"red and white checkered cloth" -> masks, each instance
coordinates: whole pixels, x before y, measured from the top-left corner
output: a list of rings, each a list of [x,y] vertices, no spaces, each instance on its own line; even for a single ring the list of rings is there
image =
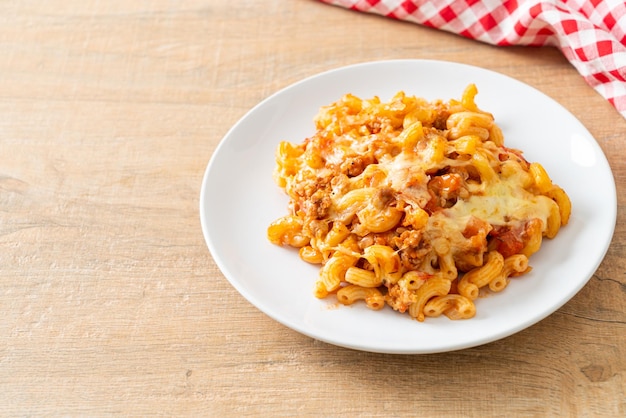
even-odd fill
[[[556,46],[592,87],[605,98],[626,118],[626,0],[620,0],[324,0],[320,1],[354,10],[373,13],[393,18],[412,22],[458,34],[465,37],[500,46],[517,45],[542,46]]]

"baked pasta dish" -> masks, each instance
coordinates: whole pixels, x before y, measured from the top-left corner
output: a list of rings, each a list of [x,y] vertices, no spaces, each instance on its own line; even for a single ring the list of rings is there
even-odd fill
[[[459,99],[430,101],[400,92],[386,102],[377,97],[364,100],[348,93],[335,103],[322,107],[314,120],[316,132],[300,143],[280,142],[276,152],[275,181],[289,196],[288,213],[268,225],[267,236],[273,244],[297,248],[302,260],[322,266],[313,292],[318,298],[335,297],[346,306],[360,300],[375,311],[387,306],[419,320],[444,315],[451,319],[465,319],[475,316],[477,298],[485,293],[502,291],[512,278],[523,275],[530,270],[529,257],[539,250],[544,238],[554,238],[570,216],[571,204],[566,192],[552,181],[540,163],[527,161],[520,150],[505,147],[502,131],[491,114],[480,109],[475,102],[477,88],[471,83]]]

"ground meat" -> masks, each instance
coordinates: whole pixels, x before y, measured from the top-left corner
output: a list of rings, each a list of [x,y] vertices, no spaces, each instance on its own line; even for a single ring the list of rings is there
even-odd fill
[[[312,194],[310,198],[303,201],[300,206],[301,210],[303,211],[305,216],[311,219],[322,219],[328,216],[328,213],[332,203],[331,199],[328,195],[327,190],[318,190]]]
[[[387,294],[385,297],[385,302],[391,307],[395,310],[403,313],[407,311],[409,307],[413,302],[413,293],[406,288],[398,284],[394,284],[389,287]]]
[[[422,234],[421,230],[406,229],[401,232],[399,236],[395,237],[392,242],[394,247],[400,249],[408,249],[410,248],[417,249],[421,242]]]
[[[375,161],[372,157],[364,156],[357,156],[355,157],[348,158],[341,164],[340,169],[341,173],[345,174],[349,177],[354,177],[360,175],[367,166]]]
[[[436,117],[433,121],[432,124],[433,127],[439,130],[445,130],[446,128],[447,120],[450,114],[447,108],[444,104],[440,104],[437,108],[435,113]]]

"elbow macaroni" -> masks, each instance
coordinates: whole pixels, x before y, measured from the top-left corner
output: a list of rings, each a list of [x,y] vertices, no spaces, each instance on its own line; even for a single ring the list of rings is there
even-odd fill
[[[387,305],[418,320],[444,315],[451,319],[470,319],[476,314],[476,301],[483,292],[500,292],[506,288],[510,279],[530,272],[529,257],[539,250],[544,238],[554,238],[570,218],[571,203],[565,191],[553,183],[542,164],[525,160],[521,151],[505,147],[503,134],[492,115],[480,109],[475,102],[476,86],[469,85],[460,100],[430,101],[399,92],[387,103],[376,97],[365,100],[349,94],[332,104],[321,108],[315,119],[316,133],[299,144],[281,142],[277,148],[274,179],[290,198],[289,213],[268,226],[268,239],[274,244],[298,248],[301,259],[321,266],[314,293],[319,299],[333,295],[346,306],[362,300],[371,309],[379,310]]]

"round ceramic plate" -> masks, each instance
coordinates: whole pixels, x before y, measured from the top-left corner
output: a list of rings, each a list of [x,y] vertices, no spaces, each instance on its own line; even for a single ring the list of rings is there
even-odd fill
[[[605,255],[614,231],[617,209],[615,184],[607,160],[593,137],[577,119],[555,101],[530,86],[498,73],[458,63],[424,60],[400,60],[365,63],[333,70],[300,81],[274,94],[249,111],[225,136],[214,153],[205,172],[200,197],[200,215],[203,232],[210,252],[226,278],[248,301],[269,316],[290,328],[321,341],[353,349],[389,353],[430,353],[457,350],[498,340],[533,325],[558,309],[574,296],[590,279]],[[445,317],[416,321],[387,307],[379,312],[370,310],[363,304],[340,306],[332,296],[321,301],[312,295],[319,268],[302,261],[294,250],[273,245],[266,238],[267,227],[275,219],[286,214],[288,199],[272,179],[276,147],[280,141],[300,142],[314,133],[313,119],[321,106],[331,104],[348,92],[365,99],[375,96],[387,101],[398,91],[432,100],[458,98],[469,83],[475,83],[479,92],[475,100],[481,108],[492,113],[503,131],[506,146],[523,150],[527,160],[542,163],[556,184],[564,188],[571,198],[573,209],[570,221],[554,240],[545,240],[540,252],[531,257],[532,272],[513,281],[503,292],[476,300],[477,314],[473,319],[452,321]]]

